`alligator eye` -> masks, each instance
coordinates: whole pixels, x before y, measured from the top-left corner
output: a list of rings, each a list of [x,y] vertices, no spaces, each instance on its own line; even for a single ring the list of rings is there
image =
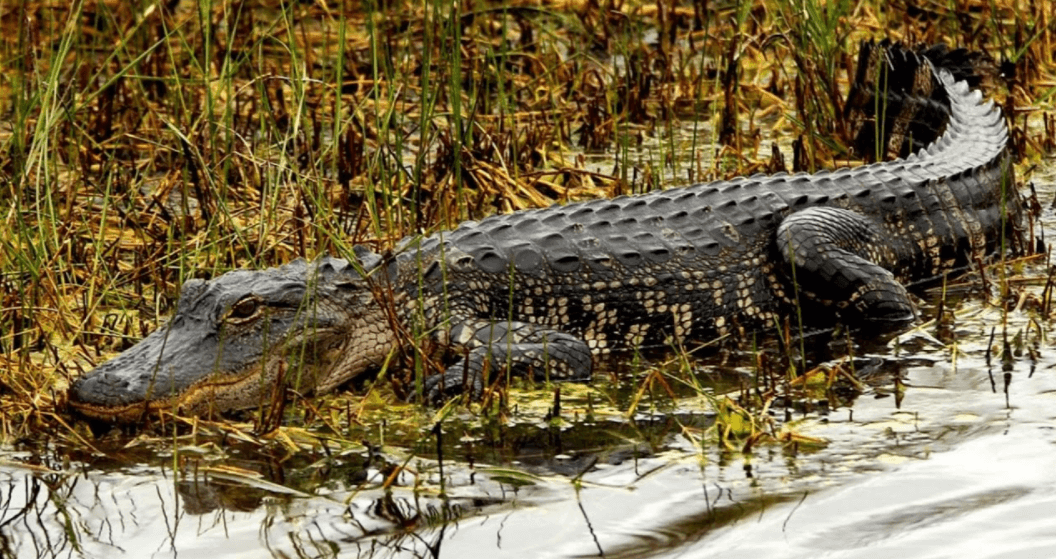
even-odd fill
[[[242,299],[235,303],[230,309],[227,316],[230,319],[238,321],[249,319],[256,315],[260,306],[260,301],[255,297],[250,296]]]

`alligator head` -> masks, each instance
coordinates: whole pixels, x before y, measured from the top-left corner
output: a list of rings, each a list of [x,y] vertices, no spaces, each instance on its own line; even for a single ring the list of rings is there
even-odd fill
[[[69,393],[70,408],[92,419],[135,422],[151,411],[168,410],[190,415],[250,408],[269,403],[274,387],[284,384],[302,392],[324,392],[381,363],[393,346],[393,335],[385,312],[375,299],[365,274],[380,263],[378,256],[356,248],[363,266],[358,269],[346,261],[329,257],[310,263],[300,259],[280,267],[259,271],[232,271],[208,282],[196,278],[183,284],[175,316],[167,324],[115,358],[98,367],[72,384]]]

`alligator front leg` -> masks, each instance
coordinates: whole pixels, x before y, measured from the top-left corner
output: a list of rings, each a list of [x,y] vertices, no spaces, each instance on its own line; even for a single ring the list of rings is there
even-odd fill
[[[443,374],[428,378],[425,386],[427,398],[432,402],[464,391],[476,396],[483,392],[486,368],[492,376],[507,370],[511,375],[524,376],[532,375],[535,380],[585,381],[591,378],[592,359],[589,347],[584,340],[568,334],[530,323],[511,321],[492,321],[484,319],[469,319],[456,323],[450,332],[450,343],[468,349],[466,357],[448,368]]]
[[[845,317],[873,323],[891,323],[908,321],[914,319],[914,308],[905,288],[888,269],[883,268],[880,263],[897,261],[891,244],[884,236],[883,230],[863,216],[850,210],[828,207],[815,207],[791,214],[783,220],[776,233],[776,247],[787,267],[786,276],[799,284],[799,289],[806,292],[810,298],[823,303],[835,305]]]

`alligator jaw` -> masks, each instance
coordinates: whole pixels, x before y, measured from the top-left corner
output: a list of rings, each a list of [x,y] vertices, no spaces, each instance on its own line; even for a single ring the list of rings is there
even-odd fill
[[[285,394],[276,395],[275,391],[291,387],[303,393],[309,393],[320,387],[320,383],[339,383],[372,365],[371,361],[343,359],[355,350],[343,344],[335,344],[328,351],[320,341],[334,338],[318,330],[313,331],[313,339],[305,340],[299,335],[288,341],[285,348],[276,347],[267,358],[252,361],[236,372],[215,371],[187,385],[179,385],[179,375],[162,371],[174,369],[173,361],[186,358],[186,352],[174,352],[172,357],[156,359],[169,365],[144,368],[132,367],[122,370],[123,366],[133,365],[136,354],[151,350],[152,338],[165,334],[165,327],[140,342],[147,349],[139,350],[139,344],[72,384],[68,401],[72,411],[90,420],[123,423],[138,423],[148,416],[168,412],[176,415],[208,417],[229,411],[266,407]],[[289,356],[312,356],[311,361],[293,365]],[[136,386],[128,380],[141,377],[143,384]]]
[[[254,395],[265,404],[261,387],[271,385],[259,366],[250,367],[236,375],[211,374],[188,386],[177,389],[171,381],[174,375],[161,374],[162,366],[145,369],[121,369],[126,353],[103,365],[92,374],[74,382],[70,390],[69,405],[72,411],[87,419],[123,423],[136,423],[148,416],[166,412],[183,415],[209,416],[212,411],[223,411],[232,394]],[[128,378],[147,377],[147,385],[132,388]],[[134,352],[138,346],[128,351]]]
[[[224,348],[216,342],[216,336],[192,333],[184,324],[171,324],[160,329],[117,357],[105,363],[88,375],[76,380],[70,388],[69,405],[73,411],[90,419],[123,422],[139,422],[144,416],[164,411],[188,415],[207,415],[212,411],[249,408],[267,403],[279,372],[287,368],[279,347],[275,348],[265,367],[262,359],[248,359],[242,367],[223,371]],[[245,352],[231,351],[237,355]]]
[[[138,402],[122,403],[110,403],[87,401],[85,386],[75,383],[71,391],[79,390],[82,395],[71,397],[69,401],[70,409],[86,419],[122,423],[138,423],[148,416],[169,412],[177,415],[200,416],[204,417],[232,408],[230,395],[235,394],[254,394],[260,397],[259,405],[267,405],[268,391],[261,391],[262,387],[275,387],[275,379],[263,378],[260,367],[246,371],[238,377],[214,378],[207,378],[178,393],[166,396],[152,395]]]

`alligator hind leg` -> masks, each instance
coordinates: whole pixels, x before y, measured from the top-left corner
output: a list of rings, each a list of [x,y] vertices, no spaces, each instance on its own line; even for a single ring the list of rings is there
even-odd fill
[[[443,374],[428,378],[426,382],[426,396],[431,401],[466,391],[475,396],[483,393],[485,368],[493,375],[500,371],[509,371],[511,375],[526,376],[532,374],[536,380],[563,380],[582,381],[591,378],[592,362],[590,350],[584,340],[568,334],[525,322],[497,322],[484,319],[469,319],[458,323],[450,330],[450,342],[469,349],[466,357],[448,368]]]
[[[880,263],[898,261],[890,244],[885,240],[881,229],[862,215],[846,209],[827,207],[813,207],[791,214],[783,220],[776,234],[776,247],[788,268],[786,276],[795,280],[810,299],[837,306],[844,317],[872,323],[891,323],[908,321],[914,319],[914,309],[905,288],[890,271],[882,267]]]

